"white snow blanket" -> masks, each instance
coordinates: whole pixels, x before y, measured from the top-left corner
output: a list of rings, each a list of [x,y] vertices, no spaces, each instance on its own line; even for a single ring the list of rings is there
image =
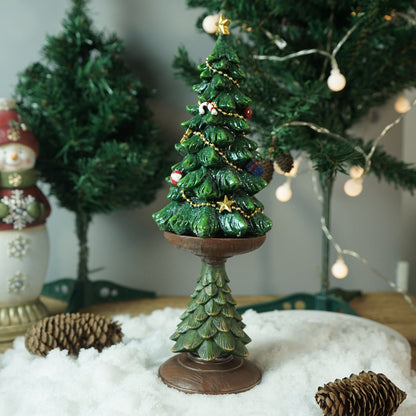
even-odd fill
[[[71,357],[64,351],[54,350],[45,359],[26,352],[23,336],[16,339],[13,348],[0,355],[0,415],[9,416],[151,416],[211,416],[215,414],[247,416],[318,416],[323,414],[314,398],[318,387],[337,378],[347,377],[362,370],[383,373],[408,395],[397,411],[396,416],[416,416],[416,375],[410,368],[410,347],[405,338],[389,328],[362,318],[328,312],[310,311],[278,311],[259,314],[249,309],[243,316],[247,333],[253,340],[248,346],[250,358],[263,372],[262,382],[250,391],[231,395],[189,395],[168,387],[158,377],[158,367],[173,354],[169,350],[174,343],[168,338],[176,328],[182,310],[168,308],[137,317],[121,316],[113,317],[121,323],[125,335],[123,342],[98,353],[95,349],[82,350],[78,357]]]

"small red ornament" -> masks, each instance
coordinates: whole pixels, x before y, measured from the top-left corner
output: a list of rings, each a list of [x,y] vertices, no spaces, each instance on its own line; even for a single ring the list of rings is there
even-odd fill
[[[174,186],[176,186],[178,182],[182,177],[182,173],[178,170],[174,170],[171,174],[170,178],[171,182]]]
[[[250,107],[246,107],[248,108],[245,108],[244,113],[244,117],[247,119],[251,118],[251,117],[253,113],[252,109]]]

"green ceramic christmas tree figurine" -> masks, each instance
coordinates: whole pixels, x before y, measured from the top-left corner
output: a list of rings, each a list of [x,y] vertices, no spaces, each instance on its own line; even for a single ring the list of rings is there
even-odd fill
[[[198,96],[198,105],[187,107],[193,117],[182,125],[187,130],[175,149],[183,155],[183,160],[173,166],[170,178],[171,187],[168,198],[171,202],[153,216],[160,229],[164,230],[166,239],[177,247],[190,251],[202,258],[202,269],[195,289],[175,333],[170,337],[176,342],[172,350],[183,354],[168,360],[160,369],[160,376],[166,384],[187,392],[218,393],[233,393],[249,389],[260,381],[260,372],[249,362],[237,357],[246,357],[248,353],[246,345],[251,340],[244,331],[245,324],[236,309],[225,270],[225,262],[228,257],[254,250],[264,242],[265,234],[272,226],[271,220],[263,214],[263,205],[253,196],[267,185],[262,176],[262,169],[256,161],[256,143],[246,137],[249,127],[246,120],[251,116],[250,101],[240,87],[246,76],[240,69],[238,56],[230,44],[228,26],[229,20],[221,16],[217,41],[214,51],[199,68],[201,82],[193,87]],[[193,371],[198,371],[198,377],[194,377]]]
[[[194,86],[194,90],[198,95],[199,103],[195,106],[188,106],[188,111],[194,116],[182,125],[187,129],[180,142],[176,146],[176,150],[184,156],[182,161],[172,167],[172,174],[169,180],[172,184],[168,197],[172,202],[153,216],[161,230],[183,235],[192,235],[200,237],[243,237],[263,235],[271,228],[272,223],[263,213],[263,205],[253,196],[268,184],[261,176],[262,170],[255,160],[257,144],[246,137],[249,127],[245,120],[251,116],[250,99],[240,90],[240,83],[245,80],[245,75],[239,67],[239,58],[230,45],[226,34],[220,33],[214,51],[199,68],[201,83]]]

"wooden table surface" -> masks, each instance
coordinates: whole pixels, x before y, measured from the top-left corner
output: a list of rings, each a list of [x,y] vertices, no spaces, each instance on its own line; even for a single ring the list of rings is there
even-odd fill
[[[412,309],[399,293],[391,292],[374,292],[372,293],[364,293],[361,297],[353,299],[350,303],[352,307],[361,317],[373,320],[385,325],[395,330],[403,335],[409,341],[412,351],[412,369],[416,370],[416,311]],[[154,299],[142,299],[138,300],[103,304],[90,306],[82,310],[84,312],[91,312],[110,316],[122,314],[127,314],[132,316],[136,316],[140,314],[148,314],[157,309],[161,309],[167,307],[184,308],[190,297],[173,297],[161,296]],[[238,306],[267,301],[277,298],[274,296],[234,296]],[[51,298],[41,298],[44,302],[51,314],[60,313],[65,309],[65,303]],[[4,343],[0,345],[0,352],[12,347],[12,343]]]

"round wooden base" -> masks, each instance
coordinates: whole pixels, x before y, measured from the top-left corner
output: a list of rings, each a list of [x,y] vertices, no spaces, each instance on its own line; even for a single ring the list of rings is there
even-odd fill
[[[244,392],[259,384],[261,380],[261,372],[254,364],[247,360],[233,355],[229,355],[223,358],[212,361],[205,361],[190,353],[180,353],[172,357],[160,366],[159,371],[159,375],[163,382],[169,386],[187,393],[206,394],[227,394]]]

